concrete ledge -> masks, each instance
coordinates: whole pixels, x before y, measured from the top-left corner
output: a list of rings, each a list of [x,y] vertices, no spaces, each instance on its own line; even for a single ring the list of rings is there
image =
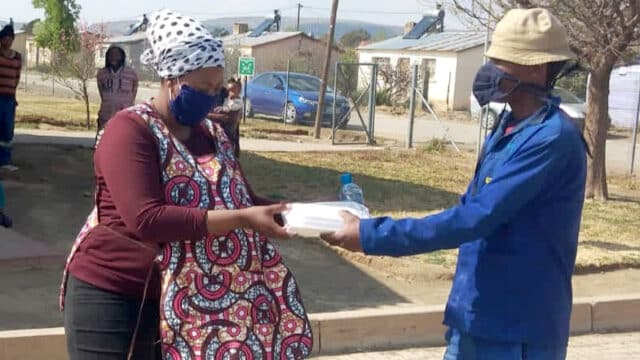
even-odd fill
[[[52,328],[46,329],[25,330],[0,332],[0,359],[7,360],[36,360],[40,359],[55,360],[68,360],[67,356],[66,341],[63,328]]]
[[[577,335],[589,333],[592,331],[592,306],[590,302],[577,302],[573,304],[570,325],[571,335]]]
[[[314,334],[314,354],[327,354],[346,353],[365,350],[374,350],[418,346],[444,346],[443,306],[399,306],[380,309],[368,309],[328,313],[311,314],[310,319]],[[573,335],[595,332],[608,332],[640,330],[640,293],[629,296],[577,299],[573,306],[571,321],[571,331]],[[0,332],[0,360],[40,360],[67,360],[66,351],[66,341],[63,328],[21,330]]]
[[[319,353],[330,354],[367,349],[385,349],[419,344],[425,346],[439,346],[444,344],[444,336],[445,328],[442,324],[443,306],[393,308],[381,310],[375,309],[370,309],[342,312],[314,314],[310,317],[319,323]]]
[[[593,331],[598,332],[606,332],[627,331],[640,330],[640,294],[630,295],[632,296],[618,297],[609,297],[596,299],[592,306],[592,313]]]

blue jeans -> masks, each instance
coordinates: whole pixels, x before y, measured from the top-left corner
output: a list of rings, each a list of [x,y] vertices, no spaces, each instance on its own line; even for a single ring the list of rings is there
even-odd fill
[[[2,211],[4,209],[6,200],[5,199],[5,194],[3,186],[1,182],[0,183],[0,211]]]
[[[0,166],[6,165],[11,163],[11,144],[13,140],[14,134],[16,100],[12,97],[0,96]]]
[[[444,356],[444,360],[564,360],[566,356],[566,346],[544,346],[521,343],[506,343],[483,339],[463,334],[455,329],[449,329],[446,335],[448,345]]]

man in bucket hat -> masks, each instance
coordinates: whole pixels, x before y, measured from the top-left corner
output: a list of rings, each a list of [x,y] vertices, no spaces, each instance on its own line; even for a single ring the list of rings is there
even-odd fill
[[[487,139],[477,165],[473,180],[457,205],[438,214],[420,219],[393,219],[386,217],[362,220],[344,213],[345,225],[340,231],[322,236],[331,244],[373,255],[403,256],[444,249],[459,248],[457,268],[445,313],[444,324],[448,326],[446,359],[565,359],[572,301],[571,278],[575,262],[586,175],[586,146],[579,130],[558,107],[560,100],[550,95],[556,80],[574,57],[569,49],[565,29],[551,13],[544,9],[510,10],[497,25],[487,55],[491,60],[478,71],[473,88],[479,103],[485,105],[492,101],[507,101],[512,110],[503,114],[497,127]]]

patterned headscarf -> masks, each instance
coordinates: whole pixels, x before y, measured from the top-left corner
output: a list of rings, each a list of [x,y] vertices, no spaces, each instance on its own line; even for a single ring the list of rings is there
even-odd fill
[[[199,21],[186,17],[167,9],[163,9],[152,14],[146,34],[151,47],[143,52],[141,56],[141,62],[154,68],[161,78],[175,78],[190,72],[209,67],[224,67],[224,51],[222,41],[215,39],[205,27]]]

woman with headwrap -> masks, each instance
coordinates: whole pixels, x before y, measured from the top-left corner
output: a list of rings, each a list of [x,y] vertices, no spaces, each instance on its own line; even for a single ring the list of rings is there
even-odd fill
[[[218,95],[223,85],[224,47],[198,22],[167,10],[152,14],[147,32],[151,47],[142,56],[143,62],[153,67],[162,79],[159,94],[149,102],[119,112],[107,125],[95,151],[96,205],[75,242],[67,262],[61,297],[70,359],[122,359],[128,354],[136,359],[153,359],[159,323],[163,357],[167,359],[300,359],[309,355],[312,347],[311,329],[294,278],[267,237],[287,238],[287,233],[277,220],[286,207],[255,196],[248,185],[227,136],[221,126],[205,118],[209,111],[224,100]]]

